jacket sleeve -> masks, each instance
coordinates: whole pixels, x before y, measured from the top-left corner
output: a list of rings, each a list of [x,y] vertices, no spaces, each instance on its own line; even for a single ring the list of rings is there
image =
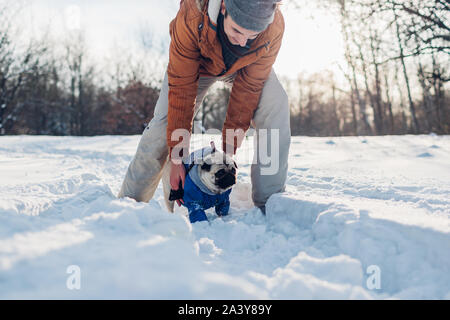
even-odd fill
[[[218,216],[223,216],[228,215],[229,210],[230,206],[230,202],[228,197],[221,199],[222,201],[215,205],[215,211]]]
[[[228,150],[232,150],[234,155],[237,148],[241,145],[244,135],[236,138],[226,140],[226,130],[229,129],[235,130],[240,129],[245,133],[250,126],[250,123],[257,108],[264,84],[268,78],[281,46],[284,30],[284,21],[282,15],[278,12],[280,17],[278,23],[282,24],[282,28],[280,28],[280,33],[273,39],[269,45],[269,50],[264,50],[264,55],[255,62],[238,71],[232,89],[229,101],[228,109],[222,132],[223,150],[227,150],[227,144],[230,145]]]
[[[187,11],[191,10],[188,5],[184,0],[176,17],[169,25],[171,40],[169,50],[169,61],[167,70],[169,90],[168,97],[168,114],[167,137],[167,144],[169,148],[169,156],[171,156],[172,148],[182,141],[179,139],[171,139],[172,134],[175,129],[186,129],[190,134],[192,127],[192,121],[194,110],[198,84],[200,59],[200,51],[198,47],[199,32],[196,20],[190,17]],[[184,142],[189,146],[188,140]]]

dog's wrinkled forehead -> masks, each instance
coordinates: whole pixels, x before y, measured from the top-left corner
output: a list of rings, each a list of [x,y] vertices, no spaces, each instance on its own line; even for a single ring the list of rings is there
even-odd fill
[[[214,172],[215,172],[221,169],[225,169],[226,171],[235,169],[234,170],[234,174],[238,168],[236,162],[229,156],[224,153],[215,151],[217,152],[215,152],[206,156],[202,158],[201,165],[202,170],[208,171],[209,172],[213,166],[214,170]]]
[[[237,166],[234,160],[228,155],[224,153],[220,152],[215,152],[210,154],[209,154],[203,158],[203,163],[205,163],[211,165],[223,165],[227,166],[229,165],[237,167]]]

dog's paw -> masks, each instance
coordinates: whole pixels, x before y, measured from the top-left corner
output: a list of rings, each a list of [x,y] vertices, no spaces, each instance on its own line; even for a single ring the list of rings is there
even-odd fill
[[[204,210],[196,210],[189,213],[189,219],[191,223],[193,223],[203,221],[208,221],[207,217]]]

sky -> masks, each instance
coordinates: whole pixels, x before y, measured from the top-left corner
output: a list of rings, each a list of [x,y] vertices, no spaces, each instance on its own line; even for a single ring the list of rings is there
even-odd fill
[[[179,7],[179,0],[89,0],[28,0],[29,7],[22,16],[23,22],[30,27],[30,33],[39,36],[48,25],[52,34],[63,36],[66,31],[84,29],[90,53],[99,58],[103,57],[111,51],[115,44],[129,49],[139,44],[139,31],[144,26],[159,38],[169,41],[168,26],[170,22],[175,16]],[[342,63],[343,53],[342,39],[340,33],[339,24],[333,16],[322,10],[306,7],[301,10],[293,10],[286,0],[282,8],[286,26],[282,47],[274,67],[278,75],[296,78],[299,72],[313,73],[322,71],[327,69],[338,70],[337,63]]]

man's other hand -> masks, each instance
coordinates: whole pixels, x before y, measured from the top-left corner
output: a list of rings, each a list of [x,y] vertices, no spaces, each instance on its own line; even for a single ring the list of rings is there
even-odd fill
[[[183,190],[184,188],[186,171],[184,165],[185,164],[176,164],[171,161],[170,180],[171,189],[173,190],[177,190],[179,189],[180,181],[181,179],[182,185],[181,183]],[[184,203],[183,199],[180,199],[176,201],[179,207],[180,205],[181,207],[181,203],[185,204]]]

